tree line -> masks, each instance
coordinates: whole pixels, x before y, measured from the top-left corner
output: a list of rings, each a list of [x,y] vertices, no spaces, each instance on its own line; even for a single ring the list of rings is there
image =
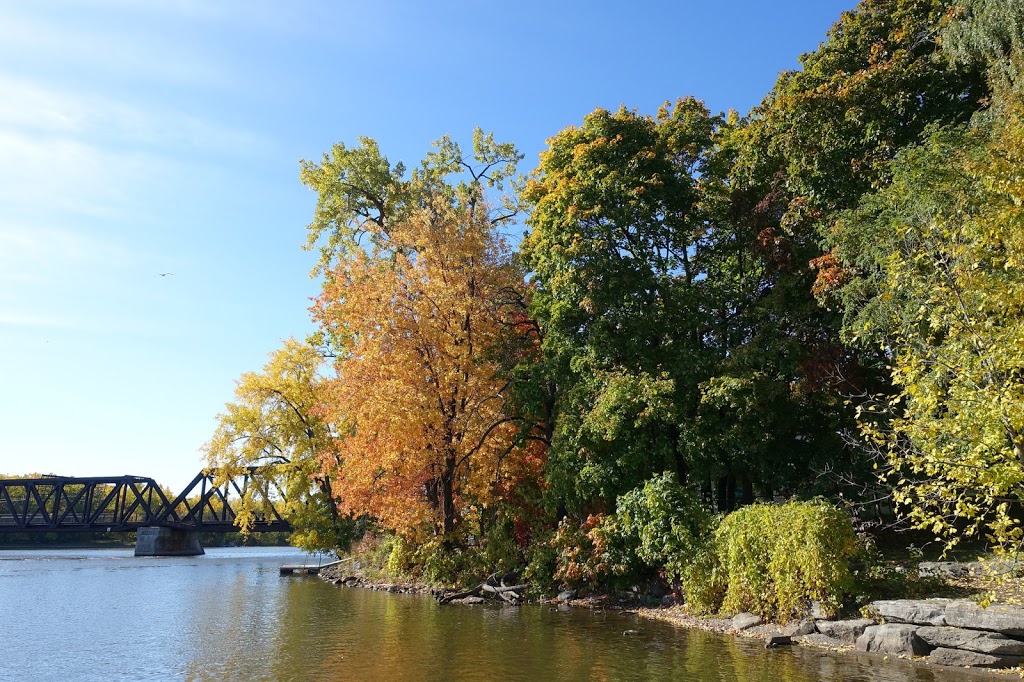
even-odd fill
[[[444,136],[413,169],[388,160],[375,140],[363,138],[301,165],[301,179],[318,197],[306,248],[317,251],[322,290],[311,310],[319,331],[306,341],[288,340],[261,371],[244,375],[207,448],[211,464],[226,469],[257,464],[285,479],[297,542],[311,548],[341,548],[370,528],[395,534],[395,564],[440,578],[483,565],[528,569],[541,578],[566,582],[646,570],[626,563],[648,556],[646,568],[671,566],[694,548],[688,540],[668,556],[669,540],[707,532],[706,516],[756,502],[825,496],[857,516],[879,495],[948,546],[975,535],[1000,546],[1020,544],[1024,461],[1024,179],[1024,104],[1020,79],[1024,18],[1022,0],[865,0],[841,16],[817,50],[800,56],[801,69],[782,73],[762,102],[747,114],[711,112],[698,98],[682,97],[649,116],[632,109],[596,110],[550,139],[536,170],[518,176],[518,149],[478,130],[467,148]],[[688,534],[652,536],[651,518],[675,527],[688,518]],[[515,249],[505,235],[521,223],[528,228]]]

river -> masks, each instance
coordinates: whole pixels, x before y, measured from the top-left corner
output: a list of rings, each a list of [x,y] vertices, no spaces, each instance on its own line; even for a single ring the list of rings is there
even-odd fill
[[[3,620],[0,680],[55,680],[647,680],[805,682],[887,682],[992,679],[989,675],[931,669],[862,655],[838,655],[802,646],[767,651],[756,641],[690,630],[620,612],[598,613],[533,605],[521,607],[439,606],[429,597],[391,594],[333,586],[309,577],[279,577],[282,563],[303,563],[304,555],[287,548],[215,548],[198,558],[135,558],[130,550],[70,550],[0,551],[0,616]],[[640,630],[638,635],[624,636],[624,630]]]

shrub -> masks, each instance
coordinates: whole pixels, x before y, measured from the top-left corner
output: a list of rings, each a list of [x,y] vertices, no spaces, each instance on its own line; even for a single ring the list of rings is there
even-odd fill
[[[604,554],[601,541],[604,536],[601,530],[606,518],[604,514],[592,514],[580,523],[569,517],[564,518],[559,524],[551,543],[555,553],[555,567],[553,578],[559,584],[569,587],[598,584],[607,582],[612,572]]]
[[[794,501],[783,504],[757,504],[745,507],[725,517],[714,534],[713,554],[685,576],[684,580],[697,598],[694,606],[699,610],[713,610],[713,602],[724,588],[721,610],[729,612],[750,611],[766,619],[783,622],[806,609],[812,601],[818,601],[826,613],[835,613],[852,584],[848,563],[856,548],[856,539],[849,516],[823,499],[803,502]],[[702,587],[707,594],[700,597]]]
[[[697,496],[690,490],[679,485],[672,474],[667,473],[649,480],[642,486],[618,497],[616,515],[619,532],[632,542],[638,557],[649,565],[664,568],[667,577],[674,582],[682,579],[690,566],[704,550],[714,527],[714,516],[702,506]]]

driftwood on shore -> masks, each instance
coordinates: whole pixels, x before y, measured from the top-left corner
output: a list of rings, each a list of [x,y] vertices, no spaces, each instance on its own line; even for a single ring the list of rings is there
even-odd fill
[[[529,584],[518,584],[510,585],[506,584],[506,580],[514,580],[514,574],[501,575],[493,574],[474,588],[459,592],[445,592],[437,595],[438,604],[445,604],[458,601],[478,599],[479,602],[474,601],[469,603],[480,603],[487,599],[499,599],[509,604],[516,605],[520,604],[523,599],[522,593],[529,588]]]

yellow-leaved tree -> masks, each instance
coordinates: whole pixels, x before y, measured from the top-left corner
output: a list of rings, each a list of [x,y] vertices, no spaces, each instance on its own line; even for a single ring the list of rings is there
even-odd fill
[[[338,513],[330,476],[320,466],[320,454],[329,449],[333,428],[317,411],[323,379],[320,374],[327,364],[318,350],[308,343],[290,339],[271,356],[261,372],[244,373],[237,383],[235,398],[218,417],[218,427],[205,447],[208,465],[217,470],[220,478],[225,481],[255,467],[253,484],[240,504],[239,525],[245,531],[259,505],[274,504],[281,506],[293,528],[292,543],[309,551],[333,549],[347,545],[352,522]]]

